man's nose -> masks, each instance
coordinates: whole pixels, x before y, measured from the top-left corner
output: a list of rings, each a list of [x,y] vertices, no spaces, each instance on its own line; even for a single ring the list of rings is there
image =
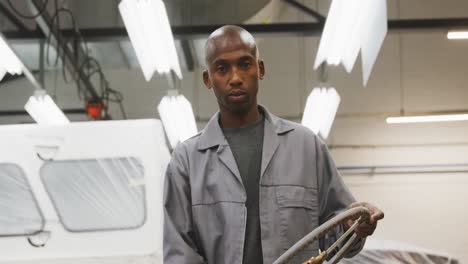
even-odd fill
[[[232,72],[232,76],[230,81],[230,85],[233,86],[238,86],[242,84],[242,80],[238,70],[235,67]]]

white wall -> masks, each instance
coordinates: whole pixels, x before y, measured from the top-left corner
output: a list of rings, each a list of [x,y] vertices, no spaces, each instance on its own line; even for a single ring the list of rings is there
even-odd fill
[[[465,204],[462,199],[466,199],[466,187],[468,183],[468,172],[462,173],[447,173],[419,175],[410,174],[367,176],[349,176],[345,178],[348,185],[359,201],[372,201],[385,211],[385,219],[381,221],[374,235],[377,238],[409,243],[442,252],[447,252],[453,257],[458,257],[461,263],[466,263],[468,258],[466,250],[468,243],[466,235],[466,224],[467,216]]]
[[[399,241],[412,244],[442,252],[446,252],[453,257],[458,257],[461,263],[466,263],[468,259],[467,251],[468,239],[466,235],[468,216],[465,202],[468,197],[466,190],[468,186],[468,144],[461,144],[447,145],[393,146],[355,149],[347,148],[337,148],[332,150],[335,161],[341,166],[398,166],[393,168],[350,170],[341,170],[346,183],[359,201],[369,201],[379,206],[385,213],[385,219],[381,221],[374,236],[380,239]],[[422,166],[417,168],[400,166],[415,166]],[[430,167],[443,164],[447,166]]]
[[[406,242],[433,249],[446,251],[460,257],[461,263],[468,262],[468,237],[468,213],[464,208],[464,201],[468,201],[468,167],[449,167],[443,172],[429,165],[468,163],[468,122],[462,122],[409,125],[387,125],[383,116],[390,113],[399,113],[401,108],[409,112],[419,112],[467,109],[468,89],[468,41],[447,41],[444,31],[425,31],[398,34],[393,32],[388,34],[373,71],[367,87],[362,87],[361,70],[358,62],[352,74],[348,75],[340,68],[330,70],[328,84],[335,86],[342,98],[337,120],[327,141],[339,166],[427,165],[417,172],[409,172],[404,169],[393,172],[376,170],[372,177],[362,172],[356,176],[344,171],[345,180],[357,198],[378,204],[386,213],[386,217],[375,234],[377,238]],[[266,65],[266,79],[261,83],[260,102],[264,104],[275,114],[299,121],[305,101],[312,88],[319,84],[317,73],[311,69],[318,45],[319,37],[263,36],[258,41],[262,57]],[[104,69],[112,88],[123,92],[124,104],[129,118],[157,117],[156,106],[168,87],[167,81],[161,77],[154,77],[150,83],[145,83],[140,70],[114,69]],[[467,15],[468,3],[462,0],[438,1],[433,0],[403,1],[388,0],[389,18],[459,17]],[[178,86],[182,92],[191,102],[201,127],[217,109],[216,101],[210,91],[204,87],[201,78],[201,68],[192,73],[184,72],[184,79]],[[16,81],[0,86],[0,110],[20,110],[33,90],[25,81]],[[76,88],[72,85],[65,85],[59,76],[56,86],[53,72],[46,75],[46,88],[51,91],[57,86],[58,105],[67,108],[78,107],[83,104],[76,99]],[[284,7],[280,18],[281,22],[312,21],[309,17],[289,7]],[[329,1],[302,1],[324,13],[329,7]],[[0,118],[0,123],[22,122],[29,118]],[[114,118],[121,118],[118,107],[112,106],[111,110]]]

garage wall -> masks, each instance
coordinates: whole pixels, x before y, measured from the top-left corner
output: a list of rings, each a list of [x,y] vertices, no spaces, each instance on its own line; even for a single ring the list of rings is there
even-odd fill
[[[466,191],[468,184],[468,145],[455,145],[396,147],[383,147],[355,149],[333,149],[332,153],[337,163],[343,167],[372,167],[364,169],[355,170],[345,169],[341,171],[346,183],[359,201],[370,201],[384,210],[385,218],[379,225],[375,234],[375,238],[398,241],[414,244],[422,247],[448,253],[452,256],[458,257],[462,264],[467,262],[468,256],[466,250],[468,243],[466,236],[468,214],[465,209],[467,196]],[[382,168],[382,166],[391,166],[391,168]]]

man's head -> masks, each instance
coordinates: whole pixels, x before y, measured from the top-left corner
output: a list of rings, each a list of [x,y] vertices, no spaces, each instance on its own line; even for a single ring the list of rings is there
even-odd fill
[[[259,59],[259,53],[253,36],[243,28],[236,26],[224,26],[212,32],[207,41],[205,47],[205,57],[206,69],[203,73],[203,79],[206,86],[209,89],[213,88],[220,110],[225,111],[237,115],[245,115],[250,111],[257,108],[257,97],[259,82],[264,77],[265,71],[263,61]]]

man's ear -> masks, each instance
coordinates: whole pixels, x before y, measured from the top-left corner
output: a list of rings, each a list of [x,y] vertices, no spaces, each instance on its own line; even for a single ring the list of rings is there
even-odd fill
[[[258,59],[260,60],[258,60],[259,68],[259,79],[262,80],[264,79],[265,73],[265,69],[263,60]]]
[[[207,89],[211,89],[212,87],[212,83],[210,79],[210,77],[208,71],[209,70],[204,70],[203,73],[203,81]]]

